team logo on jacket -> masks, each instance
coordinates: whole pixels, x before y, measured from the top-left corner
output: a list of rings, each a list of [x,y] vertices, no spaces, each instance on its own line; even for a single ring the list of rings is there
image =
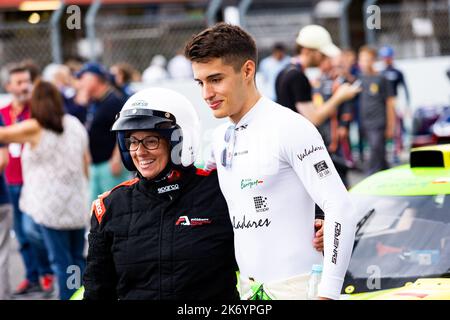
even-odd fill
[[[158,193],[160,194],[176,190],[179,190],[179,185],[177,184],[173,184],[175,185],[169,185],[164,187],[158,188]]]
[[[313,165],[319,177],[320,178],[324,178],[332,173],[330,171],[328,166],[324,160],[320,162]]]
[[[269,210],[267,202],[267,197],[257,196],[253,198],[256,211],[257,212],[265,212]]]
[[[191,226],[198,226],[210,224],[212,222],[211,219],[207,218],[190,218],[187,216],[180,216],[176,222],[176,225]]]

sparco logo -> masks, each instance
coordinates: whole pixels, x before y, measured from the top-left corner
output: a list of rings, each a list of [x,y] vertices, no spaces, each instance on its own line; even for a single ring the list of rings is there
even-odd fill
[[[337,222],[335,222],[335,228],[334,243],[334,247],[333,252],[332,261],[335,265],[337,262],[338,251],[339,243],[339,237],[341,233],[341,224]]]
[[[180,216],[176,222],[176,225],[191,226],[198,226],[208,224],[212,223],[210,222],[212,221],[208,218],[191,218],[190,220],[188,216]]]
[[[158,188],[158,192],[159,194],[164,193],[171,191],[177,190],[179,189],[179,185],[177,184],[173,184],[175,185],[169,185],[164,187]]]

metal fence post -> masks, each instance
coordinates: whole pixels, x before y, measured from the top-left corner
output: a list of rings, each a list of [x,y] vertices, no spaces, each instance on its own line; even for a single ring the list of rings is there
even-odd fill
[[[249,8],[252,3],[252,0],[241,0],[238,7],[239,9],[239,19],[241,27],[244,28],[246,27],[246,22],[245,17]]]
[[[348,18],[348,9],[352,1],[353,0],[343,0],[341,4],[341,8],[340,27],[340,35],[341,47],[344,48],[349,48],[351,47],[350,34]]]
[[[448,14],[448,18],[449,32],[450,35],[450,0],[448,0],[448,7],[447,5],[448,9],[447,14]]]
[[[61,64],[63,59],[62,56],[61,45],[62,47],[61,40],[61,35],[59,23],[64,10],[65,6],[64,0],[60,0],[60,7],[52,13],[50,22],[51,30],[51,39],[52,53],[53,63]]]
[[[207,20],[208,26],[212,26],[213,25],[217,22],[216,19],[217,12],[218,12],[222,4],[222,0],[211,0],[208,5],[208,7],[206,13]]]
[[[369,17],[367,12],[367,8],[372,5],[375,5],[377,2],[377,0],[365,0],[362,8],[364,20],[363,23],[365,34],[366,44],[371,45],[375,45],[376,41],[375,35],[375,31],[374,30],[370,30],[367,26],[367,21]]]
[[[86,14],[86,22],[85,20],[87,36],[89,43],[89,44],[91,51],[91,55],[90,60],[92,61],[96,61],[97,59],[95,49],[96,51],[96,45],[95,24],[95,20],[98,12],[101,6],[101,0],[94,0],[94,1],[89,8]]]

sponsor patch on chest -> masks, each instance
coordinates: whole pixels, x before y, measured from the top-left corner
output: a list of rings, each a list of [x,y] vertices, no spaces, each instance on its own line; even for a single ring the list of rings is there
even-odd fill
[[[211,219],[207,218],[190,218],[187,216],[180,216],[176,222],[175,225],[190,226],[199,226],[204,225],[211,224]]]
[[[174,185],[169,185],[162,187],[158,188],[158,194],[160,194],[176,190],[179,190],[179,184],[172,184]]]

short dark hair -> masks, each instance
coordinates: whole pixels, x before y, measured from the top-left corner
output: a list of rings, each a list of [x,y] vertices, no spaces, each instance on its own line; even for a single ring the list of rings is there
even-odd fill
[[[31,81],[33,82],[37,80],[41,75],[41,71],[38,65],[31,59],[26,59],[22,61],[21,61],[20,65],[29,71],[31,77]]]
[[[273,51],[281,51],[285,52],[286,51],[286,47],[283,43],[279,42],[277,42],[273,45],[272,50]]]
[[[26,72],[30,73],[29,69],[22,65],[17,63],[10,63],[3,67],[1,73],[1,81],[4,86],[8,84],[10,80],[12,75],[18,73]],[[31,78],[31,73],[30,76]]]
[[[193,62],[205,63],[215,58],[221,58],[225,64],[230,64],[237,72],[247,60],[251,60],[257,65],[257,51],[255,42],[251,35],[238,26],[224,23],[219,23],[193,36],[184,48],[186,58]]]
[[[62,96],[56,87],[49,82],[38,80],[32,92],[30,108],[31,112],[31,117],[36,119],[43,128],[59,133],[63,133],[63,125],[62,120],[64,115],[63,100]]]
[[[137,71],[135,70],[131,64],[124,62],[120,62],[115,64],[111,67],[116,67],[122,75],[125,83],[128,83],[132,81]]]

